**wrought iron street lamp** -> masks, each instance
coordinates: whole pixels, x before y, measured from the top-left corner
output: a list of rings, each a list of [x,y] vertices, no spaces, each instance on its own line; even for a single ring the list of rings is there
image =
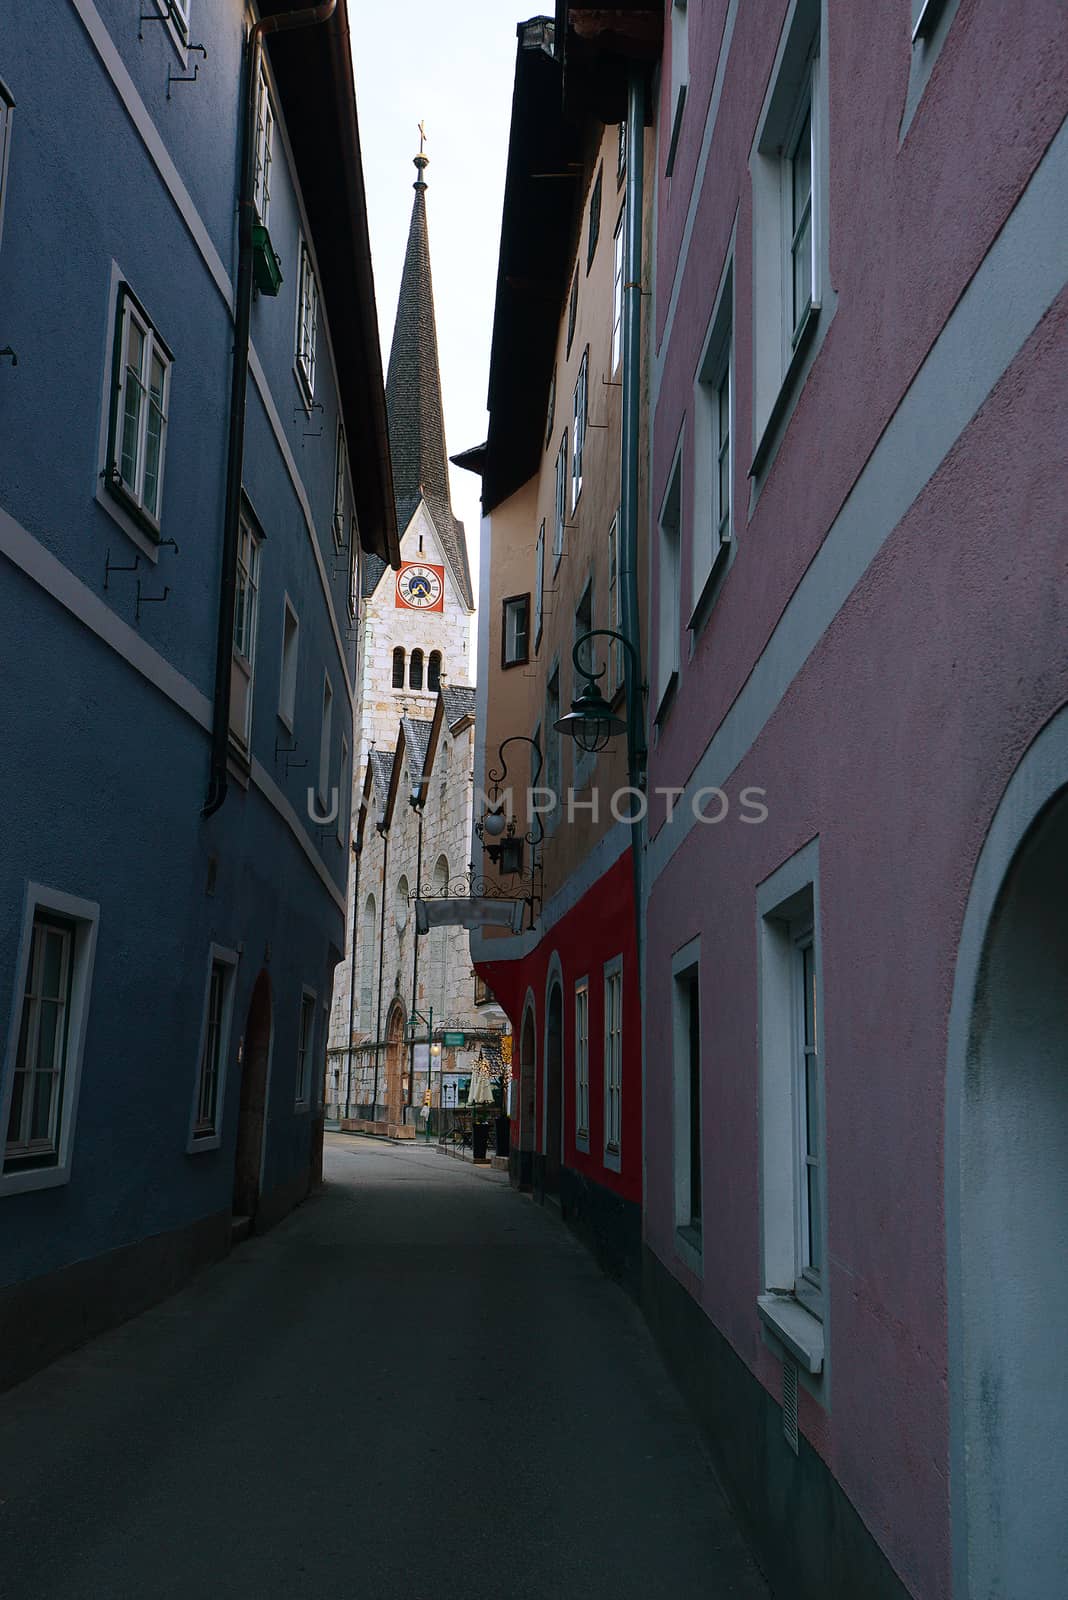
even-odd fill
[[[554,723],[554,730],[574,739],[579,748],[588,753],[597,753],[605,749],[613,738],[628,731],[628,723],[616,714],[599,689],[598,684],[608,671],[608,664],[598,671],[592,667],[592,654],[587,657],[583,654],[590,641],[597,637],[606,637],[623,645],[631,658],[632,666],[636,668],[637,658],[633,644],[621,633],[608,629],[595,629],[585,634],[575,642],[572,654],[575,669],[585,680],[580,691],[572,701],[570,711]]]

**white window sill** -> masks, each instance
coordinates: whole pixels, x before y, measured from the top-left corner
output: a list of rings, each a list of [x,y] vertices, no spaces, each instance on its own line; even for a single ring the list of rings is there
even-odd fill
[[[98,481],[95,496],[95,500],[147,560],[156,565],[159,559],[158,541],[151,538],[106,488],[102,481]]]
[[[666,719],[672,704],[679,677],[678,668],[672,668],[658,698],[653,720],[655,725],[661,726]]]
[[[61,1186],[70,1182],[70,1165],[68,1164],[33,1168],[15,1168],[5,1173],[0,1174],[0,1195]]]
[[[690,1223],[677,1225],[675,1233],[675,1253],[696,1275],[703,1275],[703,1256],[702,1233],[701,1228]]]
[[[218,1150],[221,1146],[221,1131],[197,1136],[191,1136],[187,1143],[186,1152],[192,1156],[204,1152]]]
[[[778,440],[780,428],[796,400],[799,390],[798,375],[804,364],[819,322],[821,305],[815,301],[810,304],[796,338],[791,356],[775,399],[762,429],[748,473],[750,479],[757,479],[768,464]]]
[[[576,1133],[576,1149],[580,1152],[588,1155],[590,1150],[589,1136],[588,1131],[583,1130]]]
[[[825,1344],[823,1324],[791,1295],[769,1292],[758,1297],[757,1306],[761,1319],[788,1351],[809,1374],[818,1375],[823,1369]]]
[[[609,1145],[604,1149],[603,1164],[605,1168],[616,1173],[621,1173],[621,1154],[618,1146]]]

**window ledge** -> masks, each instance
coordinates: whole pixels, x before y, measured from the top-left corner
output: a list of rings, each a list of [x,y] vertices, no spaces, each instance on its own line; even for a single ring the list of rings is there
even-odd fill
[[[653,720],[657,727],[662,727],[666,720],[674,700],[679,677],[678,669],[674,668],[670,673],[663,690],[659,698]]]
[[[705,576],[687,623],[687,629],[692,633],[699,632],[708,616],[726,570],[728,556],[733,544],[733,538],[729,535],[727,539],[721,543]]]
[[[692,1223],[677,1225],[675,1235],[675,1249],[678,1256],[691,1270],[700,1275],[703,1271],[703,1251],[701,1227]]]
[[[761,1319],[794,1358],[812,1375],[818,1375],[823,1369],[825,1344],[823,1324],[791,1295],[769,1292],[758,1297],[757,1306]]]
[[[820,317],[820,305],[813,303],[808,309],[780,387],[760,436],[748,473],[750,479],[757,478],[767,463],[781,423],[795,399],[796,381],[812,342]]]

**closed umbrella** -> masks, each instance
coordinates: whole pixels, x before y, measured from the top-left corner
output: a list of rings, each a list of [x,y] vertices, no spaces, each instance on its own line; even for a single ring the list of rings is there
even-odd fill
[[[492,1104],[494,1100],[493,1091],[488,1064],[481,1054],[475,1065],[471,1081],[468,1099],[468,1104],[473,1105]]]

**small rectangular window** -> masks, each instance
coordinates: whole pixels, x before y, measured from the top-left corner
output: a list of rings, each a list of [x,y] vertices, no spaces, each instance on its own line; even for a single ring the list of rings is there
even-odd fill
[[[573,398],[573,425],[571,511],[575,512],[582,489],[584,447],[587,427],[588,403],[588,361],[589,351],[587,346],[582,357]]]
[[[54,1163],[58,1151],[63,1085],[67,1062],[67,1048],[75,931],[73,923],[42,910],[34,917],[30,953],[27,968],[5,1148],[5,1171],[18,1164]]]
[[[589,1152],[589,987],[587,978],[582,978],[575,986],[575,1062],[576,1084],[576,1143],[579,1148]]]
[[[314,1037],[316,997],[314,992],[306,989],[302,995],[298,1035],[295,1087],[295,1103],[298,1107],[308,1104]]]
[[[578,270],[576,266],[571,288],[568,306],[567,330],[565,355],[569,357],[573,341],[577,317],[578,285]]]
[[[299,619],[286,596],[283,607],[283,626],[279,702],[278,715],[291,733],[294,726],[299,648]]]
[[[579,641],[591,632],[593,627],[593,588],[591,579],[584,588],[575,612],[574,623],[574,646],[577,650]],[[594,666],[593,640],[588,640],[578,652],[578,659],[584,668],[592,671]]]
[[[624,304],[625,208],[620,213],[615,232],[613,246],[614,251],[613,272],[613,317],[611,357],[613,374],[618,368],[621,360]]]
[[[333,691],[329,676],[324,674],[318,776],[318,794],[323,805],[328,804],[331,757],[333,702]]]
[[[530,599],[529,595],[507,597],[502,603],[502,669],[525,664],[529,658],[529,617]]]
[[[220,1143],[227,1063],[233,1003],[233,989],[237,960],[237,953],[211,946],[208,981],[202,1018],[199,1056],[192,1122],[188,1148],[192,1150],[217,1148]]]
[[[598,171],[591,194],[588,228],[586,270],[588,274],[592,266],[599,237],[602,195],[603,165]]]
[[[271,173],[273,159],[274,116],[265,66],[260,66],[257,91],[254,163],[254,205],[258,219],[265,228],[269,226]]]
[[[701,1045],[700,1028],[699,968],[695,946],[686,946],[672,961],[673,991],[674,1136],[675,1212],[676,1227],[683,1231],[685,1241],[691,1248],[700,1250],[702,1207]]]
[[[824,1357],[825,1236],[822,988],[818,938],[818,842],[813,840],[763,882],[757,893],[760,933],[760,1114],[764,1293],[757,1301],[761,1317],[813,1375],[821,1370]]]
[[[339,551],[343,548],[345,531],[346,438],[344,424],[339,420],[337,424],[332,529],[335,549]]]
[[[728,551],[733,536],[734,402],[733,298],[733,261],[729,261],[723,276],[695,387],[695,429],[694,532],[692,574],[692,604],[695,609],[701,604],[710,576]]]
[[[627,124],[624,120],[619,123],[617,133],[617,183],[622,180],[626,170],[627,156]]]
[[[606,964],[604,982],[605,1127],[604,1136],[605,1165],[619,1171],[621,1158],[622,1065],[622,958],[618,957]]]
[[[75,1115],[92,979],[99,906],[37,884],[29,884],[15,979],[12,1012],[16,1020],[0,1075],[0,1126],[5,1134],[0,1153],[0,1193],[53,1186],[69,1181]]]
[[[562,437],[556,460],[555,475],[555,506],[553,547],[554,565],[554,575],[563,554],[567,499],[568,435],[566,431]]]
[[[119,285],[112,370],[112,394],[106,480],[109,489],[155,537],[160,527],[172,360],[172,356],[127,284]]]
[[[545,764],[542,782],[555,796],[553,810],[546,818],[547,824],[559,815],[561,764],[561,744],[562,736],[555,726],[560,717],[560,675],[558,665],[549,676],[546,687],[545,712]]]
[[[296,353],[296,368],[308,404],[314,399],[315,389],[318,308],[318,290],[311,258],[306,244],[302,240],[299,257],[297,344]]]
[[[358,558],[359,542],[359,533],[358,520],[354,510],[349,518],[349,562],[348,609],[350,620],[355,622],[358,612],[359,590],[359,562]]]
[[[258,611],[260,545],[249,518],[243,514],[240,521],[237,563],[234,625],[231,678],[231,732],[246,749],[250,743]]]
[[[534,642],[534,649],[537,650],[542,637],[544,614],[544,578],[546,531],[546,524],[544,518],[541,523],[536,543],[535,562]]]
[[[2,242],[4,211],[7,189],[10,150],[13,120],[14,100],[4,83],[0,80],[0,242]]]
[[[555,419],[555,409],[557,372],[554,366],[550,384],[546,414],[545,448],[548,449],[552,437]]]
[[[681,626],[680,603],[682,450],[677,456],[659,520],[659,567],[658,571],[656,708],[658,717],[665,710],[668,697],[677,680],[679,668],[679,638]]]
[[[689,68],[689,40],[687,0],[672,0],[670,24],[671,78],[670,135],[664,175],[670,177],[673,172],[688,90]]]

